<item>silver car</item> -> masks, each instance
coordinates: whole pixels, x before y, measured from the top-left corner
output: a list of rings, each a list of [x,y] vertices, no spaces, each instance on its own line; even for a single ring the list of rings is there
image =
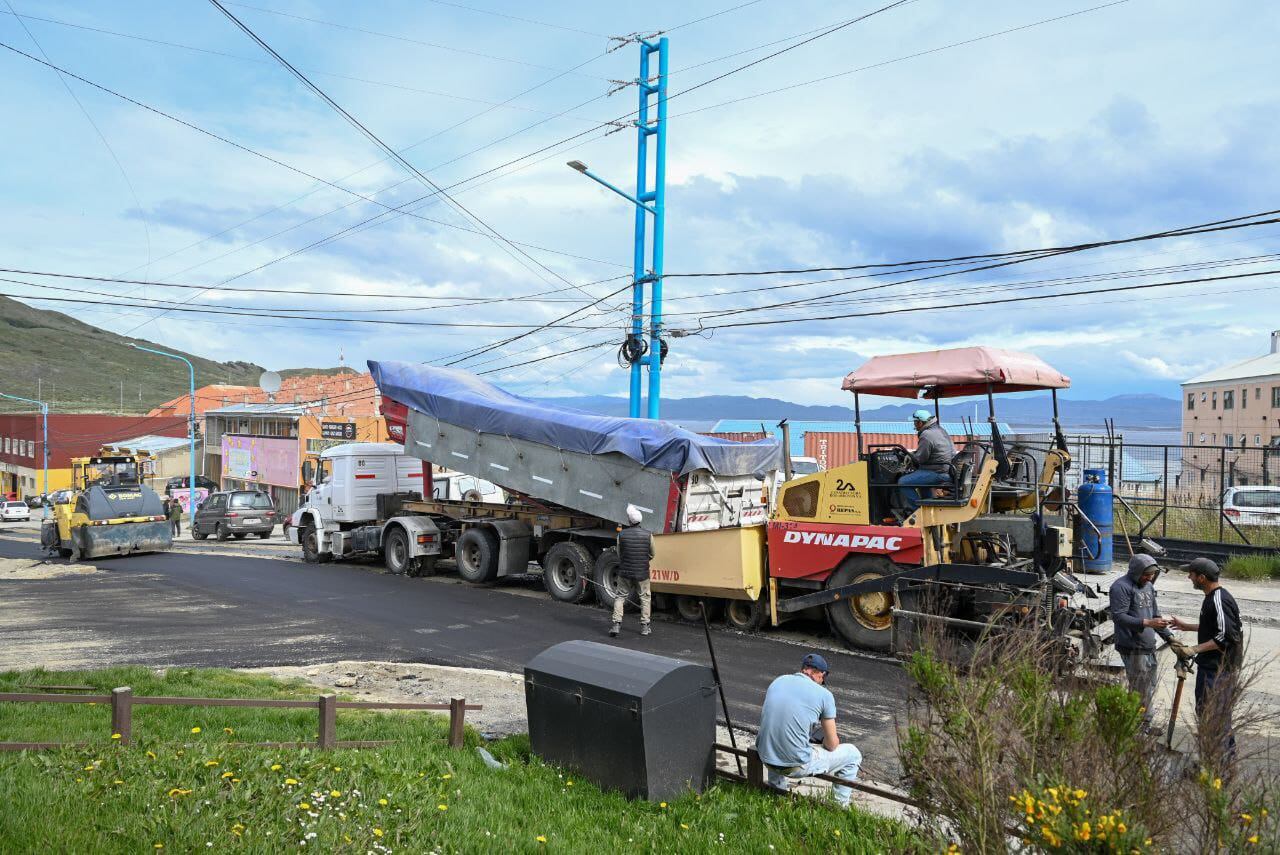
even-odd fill
[[[5,501],[0,509],[0,519],[5,522],[18,521],[26,521],[30,520],[30,510],[26,503],[21,501]]]
[[[1236,525],[1259,526],[1280,526],[1280,487],[1270,486],[1245,486],[1226,489],[1223,498],[1223,513]]]

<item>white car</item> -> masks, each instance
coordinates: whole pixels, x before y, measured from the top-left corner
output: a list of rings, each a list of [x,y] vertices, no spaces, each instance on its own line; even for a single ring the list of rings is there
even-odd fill
[[[5,501],[0,509],[0,517],[4,522],[17,521],[26,521],[30,520],[30,510],[25,502],[17,501]]]
[[[1247,487],[1234,487],[1226,490],[1223,497],[1223,512],[1235,525],[1266,526],[1280,526],[1280,487],[1268,486],[1251,486]]]

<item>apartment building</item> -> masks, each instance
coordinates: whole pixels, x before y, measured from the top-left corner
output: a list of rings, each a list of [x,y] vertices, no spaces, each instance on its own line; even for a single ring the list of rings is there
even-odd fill
[[[1187,448],[1183,455],[1184,484],[1203,485],[1205,493],[1213,494],[1227,486],[1280,482],[1280,411],[1280,334],[1279,330],[1271,333],[1269,353],[1207,372],[1182,383],[1183,400],[1182,437]]]

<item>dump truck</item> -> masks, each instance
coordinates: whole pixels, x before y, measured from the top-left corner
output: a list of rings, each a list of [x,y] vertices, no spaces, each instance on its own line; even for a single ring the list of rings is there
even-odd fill
[[[394,362],[369,362],[393,436],[404,437],[404,455],[421,461],[426,496],[432,463],[491,480],[509,493],[509,504],[422,501],[422,493],[383,497],[382,526],[399,514],[430,519],[439,533],[432,542],[436,558],[454,556],[462,578],[482,582],[527,571],[537,561],[549,594],[570,603],[594,598],[607,605],[631,592],[618,577],[614,536],[629,503],[641,509],[643,526],[655,535],[652,590],[669,598],[683,618],[700,619],[703,606],[721,610],[728,625],[745,631],[778,625],[799,614],[824,616],[846,645],[876,651],[906,651],[925,625],[971,636],[1002,624],[1030,622],[1084,659],[1099,655],[1109,635],[1105,603],[1070,572],[1078,561],[1081,519],[1064,484],[1070,459],[1057,419],[1057,392],[1070,381],[1034,356],[989,347],[875,358],[845,378],[844,388],[852,392],[859,459],[848,465],[783,481],[783,447],[773,439],[744,443],[695,435],[663,422],[597,416],[515,397],[465,372]],[[923,498],[917,511],[906,513],[897,479],[912,468],[911,455],[901,446],[861,446],[861,395],[933,398],[986,395],[991,429],[981,439],[970,439],[952,461],[947,484]],[[995,396],[1038,389],[1051,392],[1055,442],[1044,448],[1002,436],[995,420]]]
[[[165,515],[161,498],[142,482],[144,457],[125,455],[101,455],[72,459],[72,489],[66,501],[54,504],[53,517],[42,524],[41,543],[45,550],[74,561],[137,553],[166,551],[172,547],[171,525]]]

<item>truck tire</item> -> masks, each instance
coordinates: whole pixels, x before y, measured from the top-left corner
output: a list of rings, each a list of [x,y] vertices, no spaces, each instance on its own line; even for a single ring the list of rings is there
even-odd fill
[[[590,596],[593,573],[592,561],[589,551],[579,543],[564,541],[552,545],[542,560],[544,587],[553,598],[562,602],[578,604],[583,602]]]
[[[595,563],[594,572],[595,591],[598,603],[606,609],[612,609],[617,598],[624,597],[626,610],[633,610],[639,607],[638,597],[632,585],[620,575],[620,560],[616,546],[602,551]]]
[[[675,600],[675,608],[678,615],[682,620],[702,624],[702,602],[704,598],[690,595],[676,595]],[[708,608],[708,620],[715,620],[719,611],[717,598],[705,598]]]
[[[327,553],[323,554],[319,553],[317,531],[313,525],[308,525],[302,530],[300,539],[304,562],[312,564],[325,563],[331,560],[331,555]]]
[[[456,563],[458,575],[467,581],[475,583],[486,583],[496,579],[498,567],[499,540],[496,534],[487,528],[473,527],[463,533],[458,539],[455,551]]]
[[[834,633],[850,648],[881,652],[889,652],[891,639],[892,609],[895,605],[893,593],[888,592],[859,595],[827,604],[826,609],[829,623]],[[827,580],[828,589],[884,577],[900,569],[888,559],[880,556],[858,555],[847,557]]]
[[[731,628],[744,632],[756,632],[765,622],[768,615],[766,597],[762,595],[755,600],[747,600],[731,599],[726,601],[724,613],[725,623]]]
[[[398,526],[391,529],[387,534],[383,545],[384,563],[387,570],[391,573],[397,575],[406,574],[414,561],[410,556],[410,547],[409,540],[403,528]]]

